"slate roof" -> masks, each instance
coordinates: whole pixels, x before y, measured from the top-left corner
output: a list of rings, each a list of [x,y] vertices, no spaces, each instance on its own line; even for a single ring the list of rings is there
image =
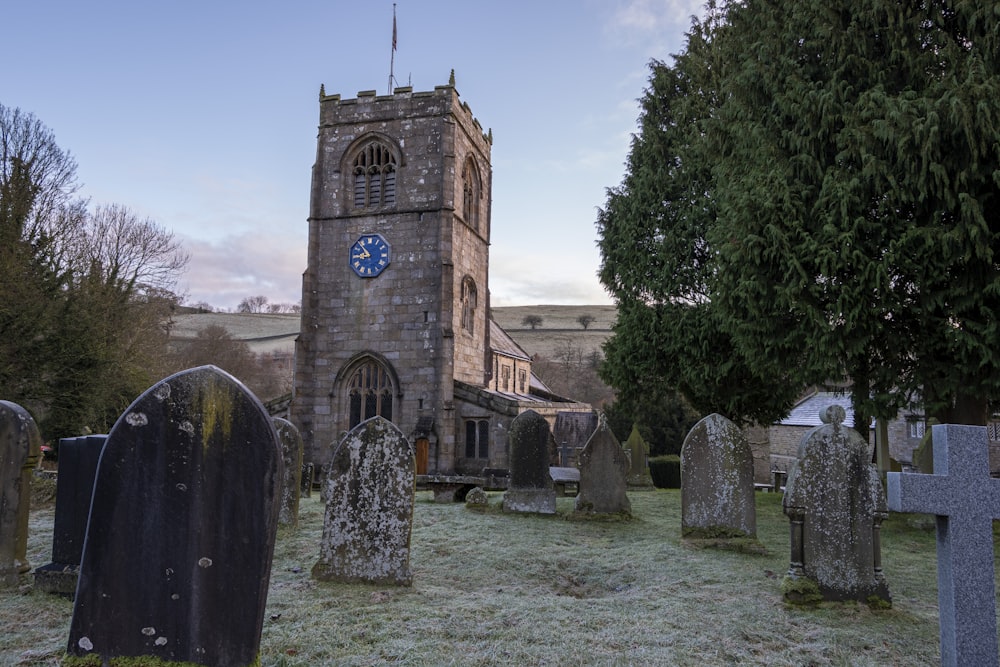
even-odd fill
[[[492,319],[490,319],[490,347],[495,352],[510,357],[527,361],[531,361],[531,358],[520,345],[515,342],[505,330]]]
[[[819,391],[803,399],[793,407],[789,415],[778,423],[784,426],[802,426],[811,427],[823,425],[819,415],[822,410],[831,405],[840,405],[846,411],[845,426],[854,427],[854,417],[850,394]]]

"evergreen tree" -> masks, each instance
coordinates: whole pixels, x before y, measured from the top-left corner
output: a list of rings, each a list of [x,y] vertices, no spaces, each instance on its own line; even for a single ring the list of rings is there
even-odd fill
[[[778,388],[758,406],[790,406],[789,390],[842,377],[852,381],[856,415],[888,416],[917,396],[931,413],[952,422],[984,423],[987,401],[1000,393],[1000,338],[995,314],[1000,306],[998,189],[1000,185],[1000,77],[997,46],[1000,18],[991,7],[977,3],[842,2],[751,0],[708,6],[708,18],[693,25],[685,51],[669,66],[654,62],[651,87],[644,98],[641,133],[634,141],[624,185],[612,191],[598,222],[603,260],[601,277],[625,313],[607,354],[613,386],[634,377],[663,381],[682,390],[700,408],[699,390],[726,407],[727,390],[719,386],[720,370],[739,371],[751,385],[736,389]],[[729,400],[729,416],[763,419],[766,411]],[[641,349],[650,342],[665,345],[656,355]],[[725,356],[705,354],[716,346]],[[702,326],[683,325],[686,316]]]

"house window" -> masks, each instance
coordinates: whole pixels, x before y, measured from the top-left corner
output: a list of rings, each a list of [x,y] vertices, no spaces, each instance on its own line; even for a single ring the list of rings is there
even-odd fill
[[[1000,422],[991,422],[987,424],[987,433],[989,441],[996,441],[1000,440]]]
[[[474,229],[479,230],[479,213],[481,194],[481,183],[478,170],[473,159],[469,158],[465,163],[462,174],[463,190],[463,216],[467,224]]]
[[[388,146],[377,140],[371,140],[362,147],[355,158],[353,166],[354,182],[354,207],[359,209],[391,207],[395,205],[396,181],[397,166],[395,156]]]
[[[908,434],[910,439],[920,439],[924,436],[925,430],[925,424],[923,421],[911,420],[908,423]]]
[[[477,292],[475,283],[471,278],[467,277],[463,280],[461,287],[461,326],[470,333],[474,333],[475,314],[477,305]]]
[[[381,416],[392,422],[393,413],[392,396],[392,385],[387,372],[375,360],[367,360],[351,376],[348,384],[349,404],[349,428],[353,428],[363,421],[376,416]]]
[[[526,370],[522,369],[518,371],[518,378],[519,392],[523,394],[526,393],[527,374]]]
[[[501,368],[501,383],[502,391],[506,392],[510,391],[511,379],[511,367],[504,364]]]
[[[489,420],[468,420],[465,422],[466,430],[466,458],[472,458],[489,459]]]

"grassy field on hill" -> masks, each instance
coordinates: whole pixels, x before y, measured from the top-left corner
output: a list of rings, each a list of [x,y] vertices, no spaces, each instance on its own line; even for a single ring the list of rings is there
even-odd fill
[[[788,520],[781,514],[779,494],[758,493],[758,534],[769,553],[756,555],[693,548],[680,540],[680,491],[631,492],[634,517],[630,522],[573,519],[573,498],[560,498],[556,517],[512,515],[499,512],[500,494],[491,494],[491,509],[481,514],[457,504],[434,504],[428,492],[418,492],[412,539],[413,587],[401,588],[318,583],[309,574],[318,558],[323,509],[317,496],[302,501],[300,527],[279,530],[262,640],[261,663],[263,667],[416,665],[769,665],[773,666],[830,665],[935,665],[939,663],[934,532],[915,527],[905,515],[893,515],[883,526],[883,561],[894,603],[892,610],[874,611],[860,604],[831,604],[808,610],[787,607],[778,588],[788,565]],[[0,665],[57,665],[66,641],[72,608],[69,600],[24,589],[0,591]],[[29,557],[35,567],[49,562],[53,511],[48,507],[32,511]]]
[[[616,316],[616,306],[600,305],[574,306],[537,305],[531,306],[492,308],[492,313],[496,322],[503,328],[531,355],[539,354],[550,359],[557,358],[561,349],[568,345],[580,348],[584,355],[600,350],[603,343],[611,334],[611,328]],[[542,324],[534,330],[522,323],[526,316],[542,317]],[[585,315],[595,319],[585,331],[577,319]]]

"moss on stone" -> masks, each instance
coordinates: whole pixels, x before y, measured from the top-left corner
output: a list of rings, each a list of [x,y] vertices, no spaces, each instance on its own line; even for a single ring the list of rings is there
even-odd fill
[[[787,603],[798,606],[814,606],[820,603],[824,599],[817,582],[806,577],[794,577],[787,574],[782,581],[781,590],[784,598]]]
[[[869,607],[874,610],[885,610],[893,608],[891,600],[887,600],[878,595],[874,594],[867,598],[866,602]]]

